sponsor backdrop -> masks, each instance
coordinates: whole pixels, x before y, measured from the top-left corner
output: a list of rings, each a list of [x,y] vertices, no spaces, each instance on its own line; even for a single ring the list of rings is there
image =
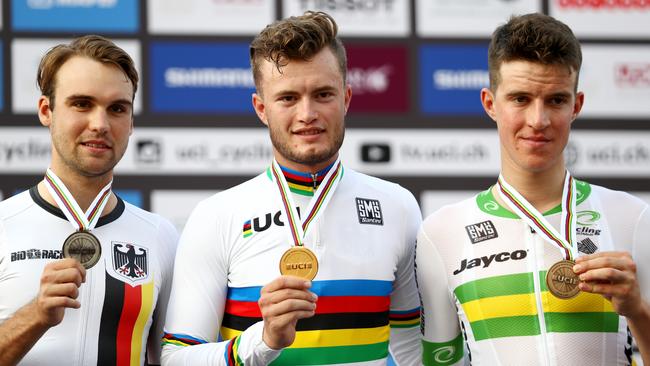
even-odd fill
[[[478,91],[488,83],[486,52],[490,33],[512,13],[545,12],[569,23],[584,44],[584,63],[579,86],[587,95],[583,114],[574,124],[574,133],[565,154],[574,175],[593,182],[634,192],[648,201],[650,192],[650,0],[153,0],[0,0],[0,200],[34,185],[42,177],[50,156],[48,131],[39,125],[36,114],[37,90],[34,76],[40,56],[52,45],[89,32],[112,37],[134,57],[142,76],[135,107],[135,128],[128,151],[117,169],[116,190],[126,200],[169,217],[180,229],[193,206],[204,197],[247,180],[267,167],[273,154],[266,131],[253,112],[250,102],[254,86],[248,62],[248,43],[257,32],[272,21],[310,9],[326,10],[337,19],[349,56],[349,81],[353,88],[352,105],[347,117],[348,130],[342,152],[346,165],[397,182],[410,189],[420,201],[425,215],[444,204],[467,197],[492,185],[499,171],[499,148],[494,124],[482,113]]]

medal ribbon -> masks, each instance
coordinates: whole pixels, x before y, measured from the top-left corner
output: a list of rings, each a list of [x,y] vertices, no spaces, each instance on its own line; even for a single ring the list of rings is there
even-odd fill
[[[304,216],[302,222],[299,222],[300,218],[290,192],[289,186],[279,165],[275,159],[272,164],[272,172],[273,180],[277,185],[282,203],[282,210],[287,220],[287,225],[290,230],[291,238],[295,246],[300,246],[304,245],[303,241],[312,223],[316,221],[329,202],[340,181],[343,170],[339,157],[333,165],[328,172],[311,199],[307,209],[308,214]]]
[[[500,196],[506,203],[512,211],[525,221],[548,241],[553,245],[559,248],[564,258],[568,260],[573,260],[577,255],[575,226],[576,228],[576,218],[575,214],[576,206],[576,188],[574,180],[568,171],[566,171],[563,188],[561,208],[562,209],[561,228],[561,234],[557,232],[553,226],[549,224],[542,214],[538,211],[513,187],[508,184],[502,175],[499,176],[497,183],[497,189]]]
[[[83,211],[65,185],[60,179],[52,170],[48,168],[45,177],[45,185],[48,191],[73,227],[78,231],[85,230],[92,230],[95,226],[99,218],[101,213],[108,202],[111,191],[112,180],[103,188],[100,191],[84,214]]]

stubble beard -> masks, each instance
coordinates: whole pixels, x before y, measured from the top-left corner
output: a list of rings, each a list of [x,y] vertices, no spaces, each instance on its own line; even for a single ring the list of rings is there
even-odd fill
[[[342,128],[340,133],[336,135],[334,140],[328,147],[328,148],[321,151],[310,151],[303,153],[293,150],[287,140],[282,138],[273,128],[269,128],[271,141],[274,148],[281,156],[288,160],[298,164],[309,165],[315,165],[327,161],[337,154],[344,140],[344,129]]]

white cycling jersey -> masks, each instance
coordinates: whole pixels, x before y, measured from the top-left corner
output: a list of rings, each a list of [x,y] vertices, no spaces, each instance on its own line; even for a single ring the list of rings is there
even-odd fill
[[[144,211],[119,199],[113,212],[100,218],[92,232],[101,242],[102,256],[96,265],[87,271],[86,280],[79,289],[80,309],[66,309],[63,322],[47,331],[21,361],[20,365],[145,365],[145,354],[150,365],[159,363],[160,347],[165,310],[171,286],[173,259],[177,237],[176,229],[160,216]],[[7,320],[19,309],[37,296],[42,272],[47,263],[60,259],[63,242],[74,230],[61,210],[45,201],[35,187],[0,203],[0,322]]]
[[[240,185],[215,195],[199,204],[192,213],[181,236],[175,266],[174,280],[166,324],[163,351],[163,365],[226,365],[235,364],[256,365],[385,365],[389,347],[400,366],[420,364],[419,319],[419,303],[413,270],[414,244],[421,217],[417,203],[411,193],[397,185],[364,175],[346,168],[338,186],[314,227],[308,233],[304,242],[316,255],[320,265],[311,290],[319,296],[315,316],[298,321],[296,339],[292,346],[279,352],[269,349],[262,340],[261,314],[257,303],[261,287],[278,277],[280,258],[292,245],[281,209],[277,188],[268,171]],[[308,188],[299,184],[300,172],[289,173],[283,169],[297,205],[303,213],[310,198]]]
[[[440,209],[425,220],[419,233],[416,253],[416,272],[423,305],[422,312],[424,359],[426,365],[461,364],[468,361],[475,365],[627,365],[632,363],[631,336],[625,319],[615,312],[610,302],[600,295],[583,293],[569,300],[556,299],[546,288],[545,275],[548,268],[563,258],[559,249],[551,245],[514,214],[498,204],[488,189],[473,198]],[[650,267],[645,265],[650,257],[650,211],[647,204],[628,194],[577,181],[577,237],[579,254],[613,250],[630,252],[639,265],[637,273],[644,298],[650,296]],[[559,206],[543,214],[550,224],[559,230],[561,211]]]

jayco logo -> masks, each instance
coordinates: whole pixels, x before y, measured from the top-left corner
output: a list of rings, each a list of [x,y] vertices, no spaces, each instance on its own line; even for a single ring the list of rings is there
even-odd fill
[[[482,266],[482,268],[486,268],[494,262],[504,262],[510,260],[520,260],[526,258],[527,254],[526,250],[517,250],[510,253],[508,252],[502,252],[497,254],[493,254],[489,256],[484,256],[475,258],[470,260],[464,259],[461,262],[460,267],[453,272],[454,276],[459,274],[467,269]]]

